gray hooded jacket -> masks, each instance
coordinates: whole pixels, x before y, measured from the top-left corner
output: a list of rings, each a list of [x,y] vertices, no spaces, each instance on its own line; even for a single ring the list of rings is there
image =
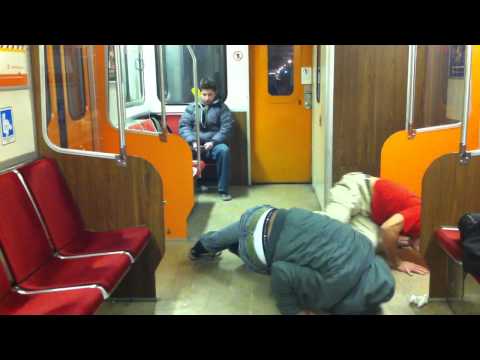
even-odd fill
[[[306,309],[319,313],[324,312],[343,314],[355,314],[375,312],[381,304],[390,300],[394,296],[395,282],[388,265],[380,256],[376,255],[371,242],[362,234],[356,231],[349,225],[319,214],[304,209],[294,208],[287,210],[279,208],[265,252],[268,267],[259,267],[257,263],[251,260],[245,248],[246,226],[251,216],[261,207],[257,207],[246,213],[240,221],[241,229],[240,254],[249,268],[257,272],[270,273],[273,295],[282,314],[295,314]]]
[[[198,111],[200,112],[200,140],[201,144],[212,141],[215,145],[225,143],[232,135],[234,122],[232,114],[226,105],[217,98],[209,107],[200,103]],[[190,144],[196,141],[195,112],[195,104],[193,103],[188,105],[180,120],[179,131],[180,136]]]

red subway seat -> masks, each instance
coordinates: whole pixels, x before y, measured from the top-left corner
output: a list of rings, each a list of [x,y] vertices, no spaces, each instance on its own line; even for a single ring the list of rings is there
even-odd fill
[[[463,262],[463,251],[461,243],[461,239],[460,230],[456,229],[441,228],[436,230],[435,234],[438,242],[441,247],[446,253],[459,262]],[[473,276],[476,280],[476,281],[480,283],[480,276]]]
[[[461,246],[460,239],[460,232],[457,230],[440,228],[436,230],[436,237],[441,247],[451,256],[458,261],[462,261],[463,257],[463,250]]]
[[[54,159],[40,159],[19,169],[35,201],[44,220],[54,246],[63,255],[78,255],[92,253],[119,251],[126,251],[136,258],[146,246],[151,236],[150,231],[145,227],[134,227],[102,232],[94,232],[86,230],[80,213]]]
[[[142,119],[141,121],[136,123],[129,126],[128,129],[133,130],[139,130],[151,132],[157,132],[157,131],[154,124],[152,120],[148,118],[149,119]]]
[[[168,114],[166,118],[167,118],[167,124],[173,134],[179,134],[179,126],[181,115],[182,114]]]
[[[98,253],[107,251],[128,251],[133,257],[137,257],[141,253],[151,234],[147,228],[143,227],[132,227],[118,230],[102,232],[83,231],[79,234],[79,238],[74,241],[69,242],[66,246],[61,249],[62,255],[80,255],[92,253]]]
[[[89,315],[94,314],[101,304],[103,300],[101,293],[98,289],[76,289],[46,293],[38,294],[21,294],[12,289],[3,268],[0,263],[0,315]]]
[[[128,270],[130,262],[128,257],[121,254],[74,259],[58,259],[50,245],[46,234],[25,189],[16,174],[10,172],[0,176],[0,219],[0,245],[16,284],[25,289],[32,290],[41,290],[64,287],[95,284],[103,287],[107,292],[111,292],[119,283]]]

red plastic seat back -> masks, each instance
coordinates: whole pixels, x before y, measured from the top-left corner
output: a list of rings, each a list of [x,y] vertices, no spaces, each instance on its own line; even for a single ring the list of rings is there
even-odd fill
[[[179,124],[181,116],[181,114],[168,114],[167,117],[167,124],[170,128],[171,129],[173,134],[179,134]]]
[[[0,175],[0,245],[2,249],[16,282],[20,282],[24,280],[32,273],[51,259],[53,253],[40,221],[30,200],[24,188],[16,174],[10,172]]]
[[[60,249],[65,246],[83,231],[84,227],[81,215],[65,182],[64,178],[60,172],[55,160],[47,158],[38,160],[19,169],[25,180],[45,222],[52,241],[56,249]]]

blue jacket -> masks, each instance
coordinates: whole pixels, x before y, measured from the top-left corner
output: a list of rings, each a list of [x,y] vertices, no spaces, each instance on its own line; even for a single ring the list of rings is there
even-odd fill
[[[200,143],[203,144],[210,141],[214,143],[214,145],[225,143],[232,135],[234,122],[232,114],[226,105],[217,98],[210,106],[206,106],[200,103],[198,111],[200,112]],[[193,103],[188,105],[180,120],[179,131],[180,136],[190,144],[196,141],[195,112],[195,104]]]

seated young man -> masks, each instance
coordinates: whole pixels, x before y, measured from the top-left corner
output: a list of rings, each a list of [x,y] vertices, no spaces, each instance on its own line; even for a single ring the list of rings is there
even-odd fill
[[[388,180],[375,177],[358,172],[345,174],[330,191],[329,199],[324,213],[332,218],[351,225],[370,239],[374,245],[380,247],[385,253],[391,268],[407,273],[428,274],[428,269],[408,261],[403,261],[398,257],[397,250],[400,245],[410,245],[418,251],[419,247],[421,208],[421,202],[420,198],[403,187]]]
[[[238,221],[218,231],[208,232],[204,234],[190,251],[190,258],[194,260],[204,257],[213,257],[226,248],[239,256],[250,270],[271,275],[272,292],[281,314],[305,314],[318,313],[353,314],[377,313],[381,304],[388,301],[393,297],[395,284],[391,271],[386,262],[376,254],[371,242],[363,235],[348,225],[323,215],[299,208],[285,209],[276,209],[267,205],[262,205],[247,210]]]
[[[205,151],[205,159],[211,159],[216,161],[217,174],[218,180],[218,191],[225,202],[232,199],[229,193],[230,169],[230,150],[226,142],[232,135],[234,121],[231,113],[227,106],[217,97],[217,87],[213,80],[206,80],[202,79],[200,83],[201,97],[201,102],[198,110],[201,114],[200,121],[200,144],[197,144],[197,138],[195,122],[195,104],[193,103],[188,105],[180,120],[179,129],[179,135],[189,143],[194,151],[200,151],[200,145]]]

